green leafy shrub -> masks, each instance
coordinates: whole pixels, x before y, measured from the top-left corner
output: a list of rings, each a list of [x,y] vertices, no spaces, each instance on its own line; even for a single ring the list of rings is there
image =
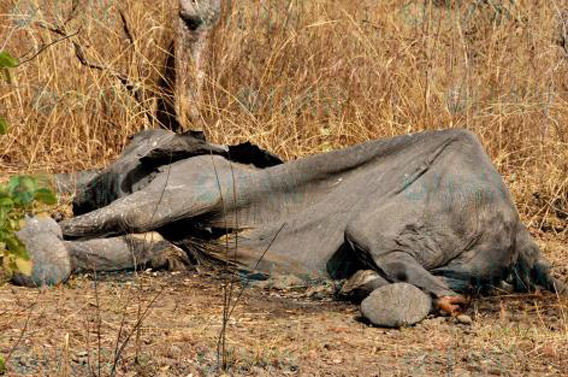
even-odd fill
[[[46,181],[39,178],[30,176],[15,176],[10,179],[8,183],[0,184],[0,251],[3,255],[3,264],[4,268],[9,275],[16,271],[27,275],[31,275],[31,267],[30,258],[23,243],[17,237],[15,233],[23,226],[26,215],[33,214],[37,208],[37,204],[53,205],[57,203],[57,199],[53,191],[46,187]]]

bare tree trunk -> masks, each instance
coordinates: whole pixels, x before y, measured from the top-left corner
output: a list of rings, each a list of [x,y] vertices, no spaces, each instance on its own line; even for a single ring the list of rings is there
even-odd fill
[[[207,46],[212,32],[220,17],[221,0],[179,0],[179,11],[176,17],[175,24],[176,31],[174,39],[169,49],[169,54],[166,64],[164,78],[161,84],[165,94],[158,104],[158,119],[165,127],[175,131],[200,128],[201,116],[199,109],[201,100],[201,91],[204,78],[203,64],[207,57]]]

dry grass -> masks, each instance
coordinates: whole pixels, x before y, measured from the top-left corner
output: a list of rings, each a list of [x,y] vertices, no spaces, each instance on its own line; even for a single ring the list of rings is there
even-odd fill
[[[229,371],[225,374],[218,372],[215,349],[222,321],[222,293],[219,287],[222,279],[186,273],[174,276],[161,274],[157,278],[147,274],[126,283],[115,276],[98,286],[100,301],[96,298],[92,279],[76,277],[65,287],[46,289],[39,296],[37,291],[22,288],[0,289],[0,299],[4,304],[0,317],[0,352],[6,353],[21,336],[21,331],[29,317],[28,329],[10,360],[10,376],[87,376],[91,367],[97,371],[99,349],[97,339],[101,333],[101,376],[110,376],[113,355],[123,313],[127,315],[121,342],[135,324],[139,301],[134,299],[127,304],[128,291],[133,288],[135,297],[145,297],[143,307],[158,292],[165,288],[142,326],[138,354],[134,340],[127,346],[118,367],[117,376],[330,376],[559,376],[568,374],[568,329],[567,325],[568,302],[549,295],[497,297],[476,301],[467,313],[474,318],[473,326],[464,326],[443,318],[428,319],[415,327],[399,330],[374,328],[358,321],[358,308],[325,296],[317,299],[304,289],[287,291],[248,288],[228,325]],[[96,325],[100,314],[101,326]]]

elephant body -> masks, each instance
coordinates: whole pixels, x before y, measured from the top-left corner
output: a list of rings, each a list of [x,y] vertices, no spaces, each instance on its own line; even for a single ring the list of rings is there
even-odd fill
[[[370,142],[341,150],[285,163],[277,161],[261,168],[232,160],[227,149],[213,147],[201,140],[199,148],[166,131],[151,131],[134,139],[121,158],[94,180],[96,191],[112,198],[104,206],[61,223],[64,236],[69,239],[118,236],[122,234],[157,231],[166,239],[193,255],[221,260],[229,258],[242,269],[269,272],[292,273],[306,278],[315,277],[346,278],[363,269],[375,270],[387,282],[408,282],[437,298],[496,284],[509,278],[519,290],[531,290],[537,283],[550,290],[561,284],[552,279],[536,245],[521,222],[509,193],[475,135],[462,129],[426,132]],[[229,251],[224,236],[231,239]]]

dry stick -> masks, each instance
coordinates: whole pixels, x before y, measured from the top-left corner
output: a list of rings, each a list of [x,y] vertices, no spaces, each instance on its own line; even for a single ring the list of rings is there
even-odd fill
[[[86,338],[87,360],[87,365],[88,369],[91,374],[91,375],[96,377],[96,373],[95,372],[94,367],[91,362],[90,341],[90,321],[88,320],[88,316],[85,316],[85,324],[84,328],[86,329]],[[85,305],[90,305],[90,303],[87,299],[87,304]],[[93,270],[94,272],[94,268],[93,266]]]
[[[20,335],[17,340],[11,348],[5,360],[5,364],[6,366],[9,362],[13,353],[15,350],[19,345],[19,344],[22,340],[27,330],[31,317],[33,310],[37,304],[39,297],[41,293],[41,290],[38,290],[38,293],[34,301],[30,307],[29,310],[23,329],[21,331]]]
[[[47,44],[42,45],[31,57],[23,60],[19,60],[19,63],[15,66],[18,67],[34,59],[44,51],[50,47],[61,42],[66,40],[79,34],[80,30],[78,30],[78,31],[74,33],[63,37]],[[28,54],[26,52],[26,54],[24,56]]]
[[[134,53],[137,58],[138,55],[138,50],[135,36],[131,29],[130,24],[123,10],[119,8],[119,14],[122,22],[123,30],[129,42],[133,49]],[[137,59],[137,63],[138,73],[139,74],[144,71],[144,64],[143,59]],[[150,122],[152,121],[151,117],[147,117]],[[141,93],[144,94],[144,92]]]
[[[119,346],[120,342],[120,338],[125,325],[126,320],[126,316],[129,304],[131,299],[133,287],[134,286],[133,282],[136,271],[136,264],[134,264],[135,266],[135,270],[133,274],[133,278],[130,285],[127,298],[123,308],[121,321],[117,335],[114,352],[115,358],[118,353]]]
[[[128,39],[133,46],[135,45],[135,39],[127,21],[127,19],[122,9],[120,9],[119,12],[120,17],[122,22],[123,30],[125,33]]]
[[[135,348],[135,352],[134,363],[138,365],[139,365],[139,359],[140,339],[140,329],[139,327],[136,331],[134,347]],[[137,319],[140,319],[142,306],[141,303],[140,295],[138,295]],[[143,293],[143,290],[141,286],[139,291]]]
[[[424,97],[424,101],[423,114],[422,118],[427,121],[429,116],[429,104],[431,80],[432,51],[431,44],[431,37],[430,32],[432,20],[432,0],[424,0],[424,7],[425,11],[423,27],[424,43],[424,48],[426,64],[425,75],[425,86],[423,95]]]
[[[96,316],[97,342],[97,357],[98,361],[97,364],[98,377],[102,376],[101,375],[101,321],[100,304],[98,292],[98,277],[95,269],[93,270],[94,276],[94,286],[95,296],[96,308],[96,312],[97,318]]]
[[[142,314],[135,324],[134,328],[129,332],[125,340],[120,347],[120,348],[115,356],[111,372],[111,376],[116,376],[116,369],[122,353],[129,341],[133,333],[138,330],[141,326],[143,321],[148,314],[150,309],[165,289],[165,284],[161,289],[152,299]]]
[[[226,360],[226,326],[230,318],[232,310],[229,309],[231,304],[233,289],[235,281],[229,273],[229,282],[225,285],[224,292],[223,315],[223,324],[220,336],[220,340],[222,337],[223,365],[223,369],[226,369],[227,365]],[[232,162],[229,155],[229,162],[231,173],[233,197],[233,203],[235,207],[235,240],[234,257],[233,262],[236,262],[237,258],[238,244],[238,233],[239,227],[236,188],[236,181]],[[225,266],[226,270],[225,272],[228,273],[228,265],[230,261],[228,236],[226,233],[226,262]],[[219,179],[214,165],[217,181],[220,188]],[[224,212],[225,220],[225,227],[227,232],[226,214]],[[227,284],[229,290],[227,294]]]
[[[111,376],[114,376],[116,372],[116,367],[120,357],[120,355],[131,335],[127,336],[127,339],[119,346],[121,336],[124,326],[126,317],[126,313],[129,302],[130,302],[131,294],[134,284],[134,273],[131,283],[128,297],[124,309],[115,345],[115,358],[112,369]],[[153,221],[165,194],[165,191],[169,182],[171,170],[172,154],[170,150],[170,161],[169,161],[167,174],[164,186],[162,190],[158,201],[150,219],[150,223]],[[136,346],[137,344],[136,353],[136,360],[138,357],[138,347],[140,336],[139,330],[140,326],[136,330]],[[137,321],[141,321],[141,307],[139,303],[137,315]],[[135,274],[137,269],[136,261],[136,257],[133,255]],[[147,306],[146,311],[149,310]]]
[[[236,265],[237,258],[238,246],[238,236],[239,226],[238,215],[237,194],[236,181],[234,173],[233,165],[229,153],[229,164],[231,172],[232,185],[233,195],[233,203],[235,207],[235,225],[234,229],[236,229],[235,234],[235,245],[234,250],[233,261]],[[235,280],[232,275],[228,275],[230,276],[229,289],[228,297],[225,305],[229,308],[232,300],[233,288],[234,288]],[[224,312],[227,312],[227,317],[224,321],[228,322],[230,315],[231,310],[224,310]]]
[[[225,370],[226,366],[226,339],[227,311],[227,287],[224,285],[223,292],[223,314],[222,327],[217,344],[217,363],[219,367],[219,360],[222,356],[222,369]],[[213,154],[210,154],[212,163],[219,192],[223,213],[225,233],[225,271],[227,274],[229,261],[228,258],[228,227],[225,203],[218,172],[214,161]]]
[[[260,257],[257,261],[253,269],[253,271],[257,269],[258,266],[264,257],[265,255],[273,244],[280,233],[287,224],[287,222],[284,222],[278,230]],[[251,279],[249,278],[248,277],[244,285],[242,285],[241,289],[235,300],[234,304],[229,313],[229,317],[231,316],[238,302],[238,301],[244,292],[250,282]]]
[[[94,368],[91,362],[90,343],[90,324],[88,320],[87,316],[85,316],[86,324],[85,322],[86,336],[86,341],[87,357],[87,366],[92,376],[96,376],[96,374],[94,370]]]
[[[79,8],[81,1],[79,0],[73,0],[72,3],[72,8],[63,24],[65,26],[75,17]]]

